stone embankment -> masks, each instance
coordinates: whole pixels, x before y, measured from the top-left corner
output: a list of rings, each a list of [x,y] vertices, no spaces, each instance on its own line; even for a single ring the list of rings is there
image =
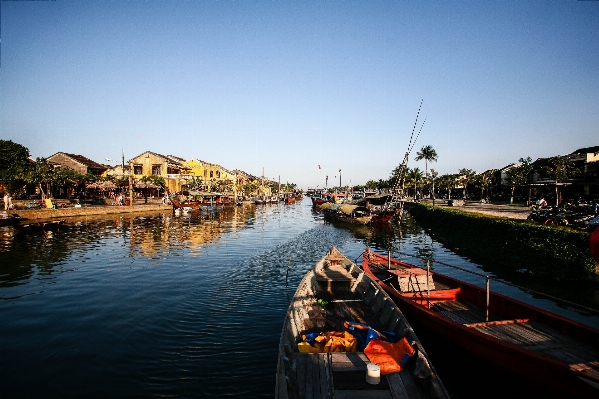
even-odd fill
[[[18,215],[25,220],[36,220],[59,219],[71,217],[98,215],[127,214],[125,213],[141,213],[161,211],[172,211],[172,205],[156,204],[135,204],[132,206],[103,205],[84,205],[81,207],[69,207],[53,209],[22,209],[11,211],[8,213]]]

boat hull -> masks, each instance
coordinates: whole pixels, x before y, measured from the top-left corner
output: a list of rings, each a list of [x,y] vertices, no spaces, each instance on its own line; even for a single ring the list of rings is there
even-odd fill
[[[467,352],[529,384],[533,384],[549,394],[559,393],[565,397],[594,398],[598,397],[599,391],[593,384],[599,385],[595,378],[584,372],[574,370],[577,366],[515,344],[480,331],[470,324],[457,322],[446,316],[434,305],[459,300],[484,309],[486,304],[486,291],[480,287],[432,272],[435,283],[440,283],[451,288],[448,293],[436,293],[432,290],[430,300],[426,292],[408,294],[399,292],[391,284],[390,280],[382,281],[372,267],[368,259],[371,252],[367,251],[364,256],[362,265],[366,273],[377,280],[378,284],[391,296],[400,309],[415,327],[438,334]],[[588,344],[596,349],[599,342],[599,331],[589,327],[497,293],[490,293],[489,312],[503,317],[505,325],[521,323],[533,325],[539,329],[541,324],[561,332],[584,344]],[[380,264],[389,264],[388,258],[375,254]],[[392,266],[417,267],[403,262],[392,262]]]
[[[351,318],[367,324],[378,331],[388,331],[394,333],[397,339],[406,341],[418,348],[418,359],[428,359],[427,355],[407,320],[389,297],[358,267],[334,248],[304,276],[289,306],[284,323],[279,346],[275,398],[304,398],[377,397],[400,397],[449,399],[449,396],[429,361],[420,364],[430,372],[425,378],[422,373],[417,375],[407,365],[400,370],[381,372],[381,386],[372,385],[373,381],[365,379],[368,360],[365,350],[345,346],[332,348],[327,346],[314,348],[303,341],[306,334],[337,331],[344,327],[349,331],[362,328],[358,325],[349,327],[353,323]]]

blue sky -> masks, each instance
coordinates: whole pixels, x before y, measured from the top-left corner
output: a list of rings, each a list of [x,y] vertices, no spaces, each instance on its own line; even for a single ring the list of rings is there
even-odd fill
[[[97,162],[120,158],[124,149],[126,160],[147,150],[186,158],[195,158],[254,174],[296,183],[303,188],[323,186],[327,174],[330,186],[338,183],[341,168],[343,185],[387,178],[406,152],[420,102],[424,99],[416,131],[427,118],[414,151],[431,144],[440,158],[431,166],[444,175],[466,167],[479,172],[508,165],[522,157],[545,157],[567,154],[579,148],[599,145],[599,2],[591,1],[183,1],[59,1],[1,2],[0,136],[27,146],[33,157],[47,157],[59,151],[84,155]],[[412,153],[409,166],[424,169],[424,162],[415,162]]]

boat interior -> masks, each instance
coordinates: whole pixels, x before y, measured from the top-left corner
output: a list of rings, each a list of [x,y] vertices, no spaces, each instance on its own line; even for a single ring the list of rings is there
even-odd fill
[[[599,337],[594,330],[567,319],[552,314],[496,293],[490,292],[488,303],[486,289],[462,282],[443,275],[429,273],[425,270],[403,262],[395,260],[370,252],[369,266],[374,275],[401,296],[442,315],[461,325],[522,349],[532,351],[543,357],[551,357],[568,365],[571,370],[579,372],[581,378],[588,379],[588,383],[599,388]]]
[[[345,257],[330,256],[324,263],[317,265],[302,281],[291,303],[281,339],[281,350],[279,370],[286,370],[278,374],[277,385],[277,398],[417,398],[447,397],[446,393],[428,362],[424,351],[410,326],[389,297],[360,269]],[[298,344],[306,333],[329,331],[343,331],[345,321],[364,323],[380,331],[391,331],[399,337],[406,337],[418,350],[419,358],[424,359],[420,366],[428,369],[428,374],[422,373],[425,378],[414,377],[414,369],[407,367],[400,372],[381,376],[379,384],[369,384],[366,378],[369,360],[363,352],[302,353],[298,352]]]

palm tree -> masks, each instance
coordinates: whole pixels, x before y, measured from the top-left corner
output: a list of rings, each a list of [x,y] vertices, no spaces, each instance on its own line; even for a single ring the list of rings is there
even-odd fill
[[[422,147],[420,151],[416,152],[417,156],[414,161],[419,161],[423,159],[425,160],[425,176],[428,177],[428,162],[436,162],[438,158],[438,156],[435,150],[429,145]]]

